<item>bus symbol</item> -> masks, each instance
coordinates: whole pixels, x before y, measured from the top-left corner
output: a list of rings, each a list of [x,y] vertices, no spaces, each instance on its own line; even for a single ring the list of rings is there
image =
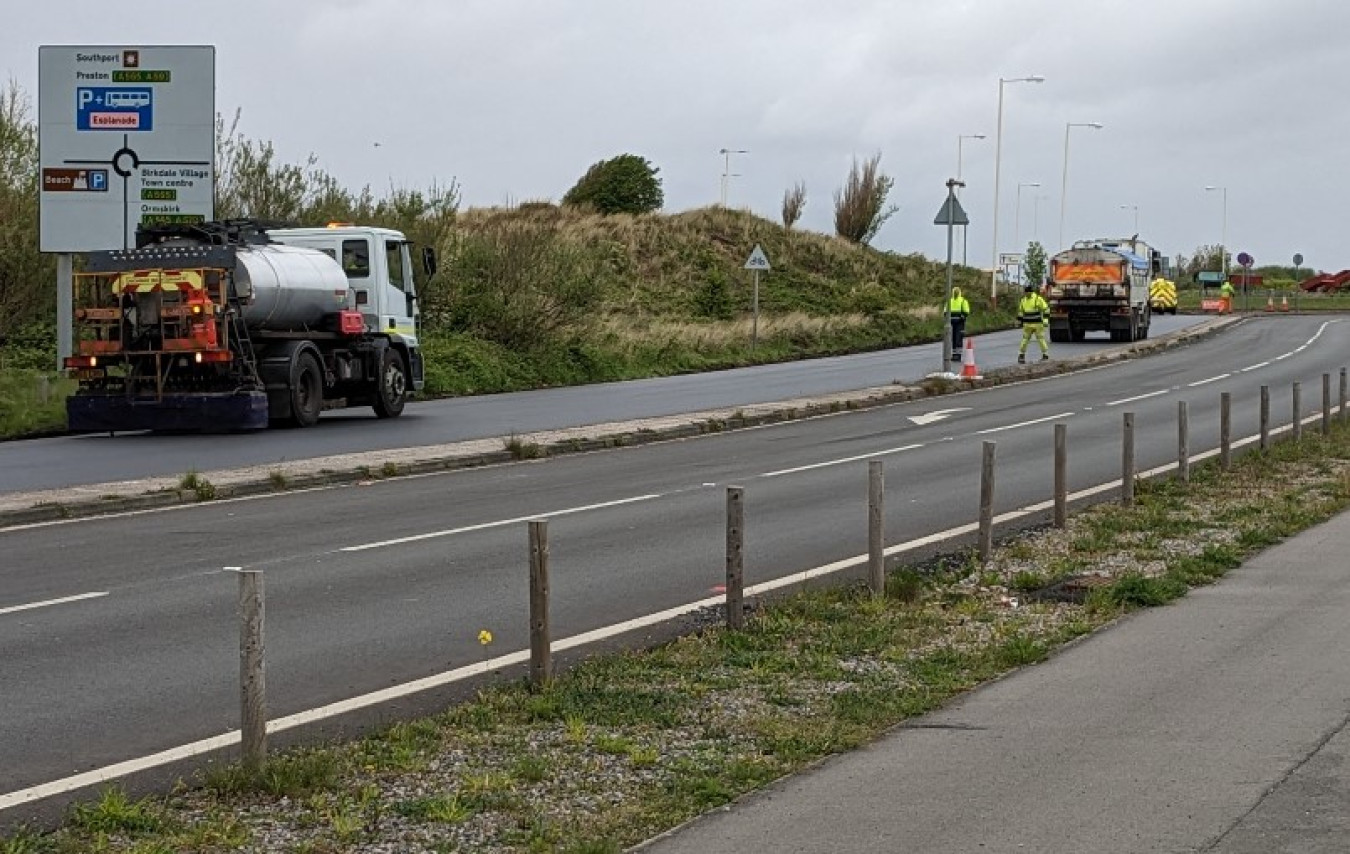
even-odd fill
[[[105,97],[105,106],[111,109],[137,109],[151,105],[151,93],[147,90],[129,90],[110,90]]]

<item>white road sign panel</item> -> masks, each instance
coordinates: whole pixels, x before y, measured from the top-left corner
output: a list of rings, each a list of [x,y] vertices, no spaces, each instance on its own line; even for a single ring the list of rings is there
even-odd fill
[[[136,228],[143,224],[191,223],[214,218],[215,144],[215,49],[211,46],[43,46],[39,48],[40,246],[42,252],[77,252],[134,247]]]
[[[745,264],[743,268],[749,270],[768,271],[772,268],[761,246],[756,244]]]

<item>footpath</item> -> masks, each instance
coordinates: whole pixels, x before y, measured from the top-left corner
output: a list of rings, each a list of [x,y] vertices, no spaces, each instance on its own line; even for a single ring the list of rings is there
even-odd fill
[[[977,690],[939,712],[907,722],[868,747],[837,757],[638,847],[642,854],[720,854],[818,852],[1030,852],[1052,854],[1147,852],[1218,852],[1222,854],[1350,852],[1350,619],[1350,512],[1257,555],[1213,586],[1196,589],[1170,606],[1141,611],[1037,664]]]

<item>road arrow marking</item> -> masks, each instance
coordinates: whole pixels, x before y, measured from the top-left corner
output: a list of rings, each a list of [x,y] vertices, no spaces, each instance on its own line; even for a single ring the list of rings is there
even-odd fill
[[[959,412],[967,411],[971,408],[957,408],[953,409],[946,409],[914,416],[909,416],[909,420],[915,424],[921,426],[930,424],[941,420]]]

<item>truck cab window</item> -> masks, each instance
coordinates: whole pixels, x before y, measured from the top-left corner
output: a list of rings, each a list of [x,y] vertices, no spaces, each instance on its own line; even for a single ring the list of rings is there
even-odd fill
[[[342,265],[348,279],[370,277],[370,252],[368,243],[364,240],[344,240],[342,244]]]
[[[408,277],[403,264],[402,241],[385,241],[384,245],[389,281],[391,285],[403,292],[407,292],[407,285]]]

